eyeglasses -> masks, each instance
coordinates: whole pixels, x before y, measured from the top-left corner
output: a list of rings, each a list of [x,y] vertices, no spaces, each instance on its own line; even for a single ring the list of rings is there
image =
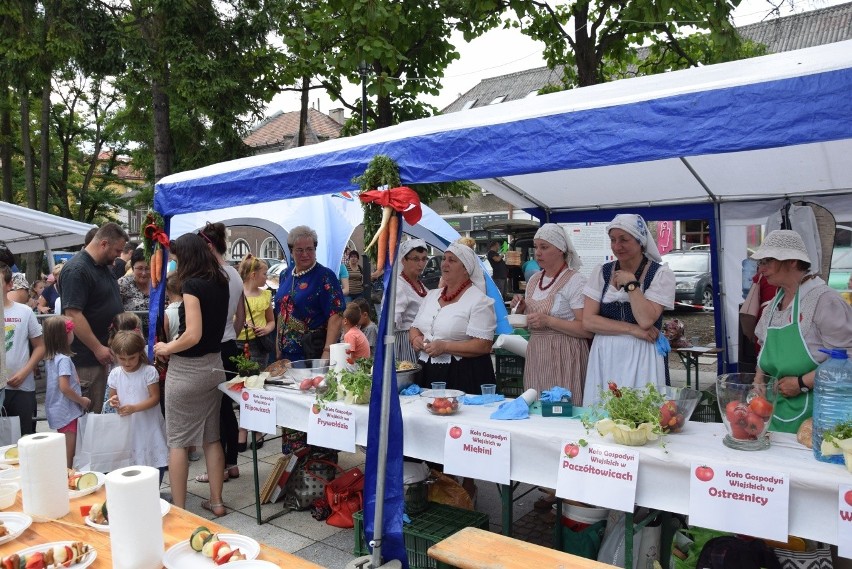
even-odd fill
[[[403,259],[417,263],[415,262],[421,262],[426,261],[428,260],[428,256],[421,256],[423,257],[415,256],[407,256]]]
[[[133,267],[134,272],[142,272],[140,273],[150,272],[150,268],[147,266],[141,266],[137,267]]]
[[[293,249],[293,253],[300,256],[303,255],[311,255],[315,253],[316,249],[314,248],[295,248],[297,249]]]
[[[765,258],[758,260],[758,266],[764,266],[772,262],[776,261],[776,259],[772,258]]]

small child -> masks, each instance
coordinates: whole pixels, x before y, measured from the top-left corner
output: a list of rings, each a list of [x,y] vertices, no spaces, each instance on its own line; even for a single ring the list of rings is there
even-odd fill
[[[153,366],[149,365],[146,353],[146,343],[142,335],[133,331],[121,330],[116,332],[110,343],[110,347],[120,365],[113,368],[108,377],[107,383],[108,387],[109,405],[117,411],[119,415],[131,421],[131,430],[133,457],[133,464],[145,465],[160,468],[160,482],[162,482],[164,470],[168,463],[168,451],[164,420],[159,408],[160,395],[159,374]]]
[[[350,348],[349,353],[355,359],[366,358],[370,358],[370,345],[365,335],[358,326],[361,316],[361,311],[357,304],[353,303],[348,304],[345,309],[343,315],[344,342],[349,344]]]
[[[370,345],[371,355],[375,354],[376,345],[378,333],[378,327],[376,323],[372,322],[370,312],[370,303],[364,297],[359,297],[354,300],[361,310],[361,318],[359,322],[359,327],[367,338],[369,345]]]
[[[177,338],[179,330],[179,309],[183,301],[182,292],[178,282],[176,273],[171,273],[167,275],[166,288],[166,293],[169,304],[165,308],[163,324],[166,337],[165,341],[168,342]]]
[[[54,316],[46,319],[43,324],[43,334],[45,347],[46,384],[45,408],[49,427],[65,435],[67,466],[72,467],[75,450],[78,418],[91,408],[92,403],[90,399],[81,395],[81,389],[76,369],[71,359],[72,353],[70,347],[74,337],[74,322],[63,316]]]
[[[116,315],[113,320],[108,329],[108,345],[110,345],[114,337],[121,331],[127,331],[136,333],[145,338],[141,330],[142,322],[139,316],[131,312],[123,312]],[[104,395],[101,413],[114,413],[118,410],[110,404],[110,395],[108,389]]]

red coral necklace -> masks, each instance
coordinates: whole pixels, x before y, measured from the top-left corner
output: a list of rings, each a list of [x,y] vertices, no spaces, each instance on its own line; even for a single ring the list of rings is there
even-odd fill
[[[419,280],[413,281],[402,271],[402,276],[405,281],[411,286],[417,295],[421,297],[425,297],[428,292],[424,285]]]
[[[451,302],[456,298],[467,288],[472,284],[472,280],[468,279],[452,294],[448,295],[447,292],[448,287],[445,286],[440,296],[440,299],[445,302]]]
[[[564,262],[559,270],[553,278],[553,279],[547,286],[542,286],[543,280],[545,276],[543,268],[542,271],[541,277],[538,283],[538,287],[542,292],[552,287],[562,272],[567,266]]]

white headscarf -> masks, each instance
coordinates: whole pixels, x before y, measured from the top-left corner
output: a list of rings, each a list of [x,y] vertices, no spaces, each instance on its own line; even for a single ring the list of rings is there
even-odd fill
[[[409,239],[402,242],[399,248],[397,259],[397,276],[401,275],[403,271],[403,266],[402,259],[408,255],[413,250],[419,248],[427,249],[427,243],[422,239]]]
[[[533,238],[546,241],[554,246],[564,253],[566,253],[568,266],[572,269],[578,269],[582,266],[582,262],[574,246],[567,229],[554,223],[546,223],[540,227]]]
[[[635,214],[618,214],[606,227],[607,234],[614,228],[620,229],[628,233],[638,240],[642,247],[645,256],[649,259],[658,262],[662,261],[657,245],[651,236],[646,223],[642,216]]]
[[[456,241],[445,250],[454,254],[461,261],[468,273],[469,277],[474,285],[485,294],[486,291],[485,280],[483,271],[481,267],[479,259],[473,250],[468,246]]]

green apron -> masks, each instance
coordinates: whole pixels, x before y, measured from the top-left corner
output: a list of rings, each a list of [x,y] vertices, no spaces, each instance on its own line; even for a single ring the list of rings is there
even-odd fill
[[[758,362],[759,367],[768,375],[779,379],[783,377],[803,375],[815,369],[818,365],[810,355],[799,325],[799,294],[797,290],[793,301],[792,322],[778,327],[768,326],[765,343],[761,350]],[[792,397],[786,397],[779,393],[770,425],[770,431],[796,433],[801,423],[813,415],[813,397],[811,391]],[[779,290],[771,307],[769,317],[770,323],[783,294],[783,290]]]

